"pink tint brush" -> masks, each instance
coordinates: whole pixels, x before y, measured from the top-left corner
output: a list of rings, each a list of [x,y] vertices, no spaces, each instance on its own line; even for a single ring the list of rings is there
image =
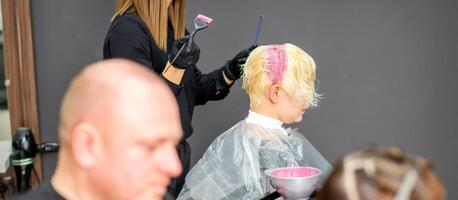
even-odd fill
[[[198,14],[194,20],[194,22],[195,30],[189,35],[189,39],[188,40],[187,45],[183,45],[178,52],[175,57],[172,61],[171,64],[173,64],[173,63],[177,57],[178,57],[185,46],[188,46],[188,52],[190,49],[190,47],[193,41],[193,38],[195,34],[199,31],[204,29],[208,27],[208,25],[214,20],[210,18],[201,14]]]
[[[198,14],[194,20],[194,23],[195,29],[190,35],[188,42],[188,47],[192,44],[194,35],[199,31],[208,27],[208,25],[214,20],[210,18],[201,14]]]

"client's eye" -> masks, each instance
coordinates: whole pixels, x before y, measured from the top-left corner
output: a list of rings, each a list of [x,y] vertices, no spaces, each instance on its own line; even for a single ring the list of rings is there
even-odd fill
[[[153,144],[145,144],[144,147],[147,151],[154,151],[157,147],[157,145]]]

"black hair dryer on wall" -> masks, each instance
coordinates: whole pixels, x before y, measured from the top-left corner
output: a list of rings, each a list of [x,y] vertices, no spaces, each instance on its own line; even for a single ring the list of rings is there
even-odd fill
[[[36,143],[31,129],[26,127],[21,127],[16,129],[16,133],[13,137],[12,144],[13,149],[11,157],[11,163],[14,167],[16,177],[17,181],[17,192],[21,193],[26,191],[30,189],[30,179],[33,168],[33,164],[36,154],[38,153],[57,152],[59,147],[58,143],[49,142],[45,142],[37,145]]]

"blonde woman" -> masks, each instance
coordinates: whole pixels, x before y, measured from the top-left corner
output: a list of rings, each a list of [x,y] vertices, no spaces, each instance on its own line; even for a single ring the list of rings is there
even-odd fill
[[[284,44],[280,45],[270,45],[257,47],[249,56],[243,71],[243,87],[249,96],[250,100],[250,109],[247,117],[216,138],[198,162],[187,175],[185,185],[177,199],[197,199],[201,200],[228,199],[257,199],[273,188],[266,184],[264,170],[273,168],[299,166],[311,166],[321,169],[323,173],[321,180],[323,180],[332,167],[303,135],[295,129],[285,128],[283,124],[297,123],[302,121],[302,116],[309,107],[317,105],[318,95],[315,90],[316,68],[312,57],[298,47],[291,44]]]
[[[169,60],[173,59],[182,45],[186,43],[185,14],[185,0],[118,0],[115,14],[111,25],[106,36],[104,44],[104,58],[125,58],[139,62],[162,76],[174,93],[179,104],[181,123],[184,134],[183,139],[178,146],[178,151],[183,167],[183,172],[181,176],[173,180],[168,190],[176,196],[180,190],[190,165],[190,148],[186,140],[193,132],[191,123],[195,106],[205,104],[210,100],[221,100],[227,96],[233,83],[240,77],[240,67],[245,61],[253,46],[240,52],[233,58],[229,60],[220,68],[208,74],[203,74],[196,66],[200,53],[199,47],[194,43],[179,55],[171,65]]]

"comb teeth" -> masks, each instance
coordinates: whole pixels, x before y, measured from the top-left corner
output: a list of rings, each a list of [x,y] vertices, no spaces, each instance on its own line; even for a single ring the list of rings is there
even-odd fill
[[[207,25],[211,23],[211,22],[214,20],[210,18],[201,14],[198,14],[195,19],[202,22],[206,23]]]

